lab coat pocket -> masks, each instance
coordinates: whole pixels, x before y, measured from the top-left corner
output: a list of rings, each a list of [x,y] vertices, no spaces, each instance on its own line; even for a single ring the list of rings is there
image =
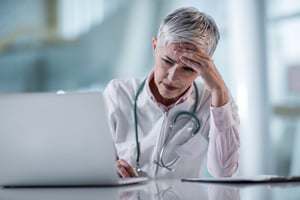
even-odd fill
[[[191,160],[197,158],[199,159],[199,157],[203,158],[205,153],[207,152],[208,146],[208,141],[200,134],[198,134],[196,135],[183,144],[178,146],[175,150],[176,153],[181,161]]]

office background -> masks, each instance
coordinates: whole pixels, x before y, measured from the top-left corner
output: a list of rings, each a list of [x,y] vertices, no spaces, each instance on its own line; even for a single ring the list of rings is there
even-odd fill
[[[262,173],[286,175],[300,175],[300,157],[296,155],[300,150],[300,41],[299,37],[300,29],[300,1],[295,0],[151,0],[9,0],[0,0],[0,93],[31,92],[84,91],[91,90],[101,92],[110,79],[148,75],[153,66],[151,43],[151,38],[155,35],[162,17],[176,8],[184,6],[193,6],[213,17],[219,27],[221,34],[221,39],[213,58],[217,66],[238,104],[241,120],[240,136],[241,140],[240,166],[238,174],[243,175],[249,175]]]

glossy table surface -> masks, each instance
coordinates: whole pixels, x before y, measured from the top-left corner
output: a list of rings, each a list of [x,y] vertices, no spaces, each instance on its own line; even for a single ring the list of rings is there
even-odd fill
[[[195,199],[200,200],[272,200],[277,200],[281,199],[288,200],[300,199],[300,183],[285,183],[263,184],[242,184],[238,185],[228,184],[220,184],[198,183],[182,182],[179,180],[151,180],[145,183],[118,187],[79,187],[47,188],[0,188],[0,199],[3,200],[69,200],[102,200],[100,199],[117,200],[119,199],[124,200],[130,199],[153,200],[175,200],[184,199],[191,200]]]

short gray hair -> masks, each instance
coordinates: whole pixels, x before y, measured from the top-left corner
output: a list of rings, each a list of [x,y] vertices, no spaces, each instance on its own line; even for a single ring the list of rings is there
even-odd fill
[[[164,46],[170,43],[175,43],[184,42],[191,43],[195,45],[199,46],[205,49],[210,56],[212,56],[216,48],[218,41],[220,37],[219,31],[213,18],[200,11],[195,8],[191,7],[185,8],[180,8],[174,11],[165,17],[161,23],[158,31],[157,38],[157,46]]]

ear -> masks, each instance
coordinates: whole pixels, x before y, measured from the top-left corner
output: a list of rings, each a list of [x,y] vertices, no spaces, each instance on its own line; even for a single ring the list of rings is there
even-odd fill
[[[152,50],[154,51],[156,48],[157,42],[157,38],[156,37],[152,37]]]

